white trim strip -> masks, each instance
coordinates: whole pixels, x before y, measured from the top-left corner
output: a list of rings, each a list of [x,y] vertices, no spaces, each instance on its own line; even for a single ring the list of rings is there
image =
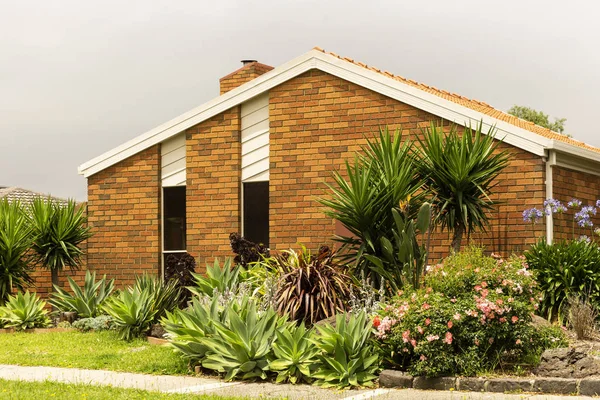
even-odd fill
[[[220,96],[89,161],[79,166],[79,173],[87,177],[96,173],[143,150],[159,143],[207,119],[253,98],[286,81],[315,68],[430,113],[461,125],[470,124],[474,125],[481,121],[485,127],[495,126],[498,130],[497,137],[507,143],[537,155],[545,156],[545,149],[556,149],[600,163],[600,153],[550,139],[445,99],[394,79],[317,50],[312,50],[307,53],[276,68]]]
[[[364,400],[371,399],[378,396],[388,393],[392,391],[391,389],[387,389],[379,388],[374,390],[373,390],[356,395],[343,398],[343,399],[340,400]]]
[[[240,383],[238,382],[225,383],[223,382],[214,383],[199,385],[191,386],[182,388],[167,390],[163,392],[168,393],[183,393],[181,394],[190,393],[195,393],[227,387],[237,385]]]

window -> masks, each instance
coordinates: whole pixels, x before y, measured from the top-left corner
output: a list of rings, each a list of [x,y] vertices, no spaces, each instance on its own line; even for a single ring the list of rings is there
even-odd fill
[[[163,222],[164,236],[163,249],[165,252],[174,251],[186,251],[186,186],[178,186],[176,187],[163,187]]]
[[[269,245],[269,181],[262,182],[249,182],[243,183],[243,236],[250,241],[257,243],[261,243],[268,247]]]

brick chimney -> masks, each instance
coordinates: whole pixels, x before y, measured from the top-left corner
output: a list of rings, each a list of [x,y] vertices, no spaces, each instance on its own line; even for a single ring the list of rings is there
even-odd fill
[[[245,83],[250,81],[267,72],[273,69],[273,67],[260,63],[255,60],[242,60],[243,67],[231,73],[220,79],[220,93],[221,95]]]

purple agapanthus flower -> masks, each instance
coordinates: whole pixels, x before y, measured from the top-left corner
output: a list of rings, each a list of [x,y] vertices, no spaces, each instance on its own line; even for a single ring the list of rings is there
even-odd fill
[[[596,203],[596,207],[600,207],[600,200],[597,200]]]
[[[588,236],[584,235],[580,236],[578,240],[582,242],[585,242],[590,243],[591,241],[591,240]]]
[[[567,206],[570,208],[578,207],[582,205],[582,202],[580,200],[576,199],[573,199],[567,203]]]
[[[567,209],[559,200],[553,199],[548,199],[544,201],[544,207],[546,214],[562,213],[566,211]]]
[[[524,211],[523,212],[523,220],[526,222],[537,223],[544,215],[544,213],[540,210],[534,207],[535,208],[528,209]]]

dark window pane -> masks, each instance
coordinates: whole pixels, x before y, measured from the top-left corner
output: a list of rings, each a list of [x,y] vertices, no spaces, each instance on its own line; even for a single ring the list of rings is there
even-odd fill
[[[243,211],[243,223],[244,229],[243,236],[250,241],[257,243],[261,243],[268,247],[269,245],[269,181],[265,182],[254,182],[244,183],[243,194]]]
[[[163,218],[164,228],[164,251],[175,250],[186,250],[186,186],[179,187],[167,187],[163,188],[163,209],[164,214]]]

